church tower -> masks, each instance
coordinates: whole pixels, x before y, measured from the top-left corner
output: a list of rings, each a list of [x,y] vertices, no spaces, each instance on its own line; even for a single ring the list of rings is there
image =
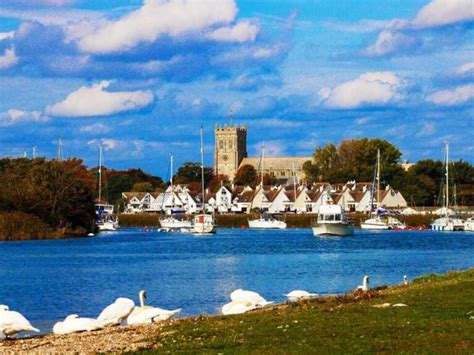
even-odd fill
[[[214,171],[216,175],[227,175],[231,181],[234,178],[239,166],[239,165],[243,158],[247,157],[246,143],[247,135],[247,130],[246,126],[230,125],[232,126],[223,125],[225,126],[215,125],[215,143],[214,166]]]

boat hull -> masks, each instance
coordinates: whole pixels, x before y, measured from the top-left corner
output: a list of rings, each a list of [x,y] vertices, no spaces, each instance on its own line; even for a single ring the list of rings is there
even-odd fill
[[[287,226],[286,222],[281,221],[277,220],[265,220],[260,219],[256,220],[248,220],[249,228],[254,229],[285,229],[288,227]]]
[[[388,230],[392,228],[387,224],[383,223],[369,222],[363,222],[365,223],[361,223],[361,229],[368,230]]]
[[[317,223],[312,226],[313,236],[349,236],[354,234],[354,226],[350,224],[340,223]]]
[[[211,234],[215,233],[215,226],[214,219],[212,215],[197,215],[194,217],[194,221],[193,226],[191,230],[193,234]]]
[[[116,231],[118,227],[117,223],[115,222],[103,222],[97,224],[99,231]]]
[[[431,230],[436,231],[463,231],[465,230],[465,226],[462,220],[454,218],[449,218],[443,217],[433,221],[435,222],[431,224]]]
[[[185,228],[192,228],[193,226],[191,221],[187,220],[181,220],[173,218],[166,218],[164,219],[160,219],[160,224],[162,228],[176,229]]]

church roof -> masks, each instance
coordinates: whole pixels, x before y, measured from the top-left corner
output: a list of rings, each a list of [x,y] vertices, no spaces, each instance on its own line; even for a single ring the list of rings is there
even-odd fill
[[[312,157],[265,157],[264,162],[264,169],[267,170],[269,169],[274,170],[293,170],[293,164],[295,165],[295,169],[301,169],[304,163],[309,160],[312,160]],[[261,159],[260,157],[245,157],[241,162],[239,166],[240,167],[244,165],[252,165],[255,169],[259,169],[260,165]]]

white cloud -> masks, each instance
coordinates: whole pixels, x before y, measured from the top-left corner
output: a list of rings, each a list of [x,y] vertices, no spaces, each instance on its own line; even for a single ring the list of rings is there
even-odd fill
[[[381,105],[399,101],[402,97],[402,82],[400,78],[392,72],[369,72],[360,76],[357,79],[343,83],[332,89],[328,88],[322,88],[319,92],[323,105],[333,108],[354,108],[367,105]]]
[[[127,143],[123,141],[112,139],[95,139],[88,141],[87,144],[92,147],[97,147],[101,143],[105,151],[115,150],[118,149],[122,149],[126,147]]]
[[[175,37],[187,33],[195,33],[219,24],[229,23],[234,20],[238,10],[234,0],[146,0],[141,8],[126,15],[116,21],[112,21],[92,34],[84,36],[79,42],[79,46],[82,50],[93,53],[107,53],[118,52],[131,49],[141,42],[151,43],[162,35],[168,35]]]
[[[153,101],[153,94],[149,91],[117,92],[112,92],[104,91],[111,83],[111,81],[103,81],[98,84],[90,86],[84,86],[69,94],[65,100],[55,104],[46,108],[46,112],[52,116],[75,117],[100,116],[105,116],[140,109],[149,106]]]
[[[251,23],[250,21],[245,20],[239,22],[235,25],[231,27],[223,27],[218,29],[214,31],[209,34],[209,38],[213,39],[217,41],[234,42],[238,42],[240,43],[250,41],[254,42],[259,31],[259,27]]]
[[[6,49],[4,54],[0,56],[0,69],[6,69],[18,63],[18,58],[15,53],[14,47],[12,47]]]
[[[412,22],[413,25],[419,27],[432,27],[445,25],[468,20],[474,19],[474,12],[472,0],[432,0],[431,2],[422,8]]]
[[[269,157],[276,156],[282,156],[285,152],[286,148],[286,144],[280,141],[265,141],[267,142],[258,143],[253,146],[254,150],[259,153],[256,154],[260,155],[263,147],[264,151],[265,149],[265,156]]]
[[[371,120],[371,118],[369,117],[362,117],[357,119],[356,120],[356,124],[359,125],[363,125],[368,124]]]
[[[467,84],[469,85],[459,86],[452,90],[446,90],[438,91],[428,96],[427,100],[436,104],[437,105],[452,106],[461,104],[473,98],[474,98],[474,84]]]
[[[98,123],[94,124],[82,126],[80,129],[80,132],[84,133],[93,134],[100,134],[107,133],[111,131],[111,127],[101,123]]]
[[[8,32],[0,32],[0,41],[7,39],[12,39],[14,35],[14,31],[10,31]]]
[[[397,32],[386,31],[382,31],[379,35],[377,39],[376,43],[366,49],[366,54],[370,56],[382,56],[392,54],[400,50],[413,48],[418,42],[416,38]]]
[[[48,122],[50,118],[37,111],[26,111],[14,109],[11,109],[7,111],[0,113],[0,126],[4,127],[6,126],[10,126],[18,124],[31,123],[39,123]]]
[[[460,66],[456,71],[456,73],[460,75],[464,75],[474,73],[474,62],[469,62],[471,63],[466,63]]]

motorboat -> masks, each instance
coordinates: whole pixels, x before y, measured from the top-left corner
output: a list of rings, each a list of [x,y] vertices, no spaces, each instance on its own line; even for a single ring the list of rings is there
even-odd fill
[[[208,234],[215,233],[215,225],[213,215],[209,214],[199,214],[195,216],[194,215],[194,219],[192,229],[192,233],[199,234]]]
[[[116,231],[119,227],[118,218],[114,217],[114,206],[107,204],[95,204],[97,217],[96,224],[100,232],[101,231]]]
[[[248,220],[248,222],[249,228],[254,229],[285,229],[288,227],[287,226],[286,222],[277,219],[271,215],[265,215],[253,220]]]
[[[313,236],[346,236],[354,234],[354,225],[351,220],[349,220],[345,214],[344,209],[340,205],[336,204],[328,204],[324,205],[321,205],[318,212],[317,220],[313,222],[312,226]]]
[[[180,218],[173,216],[168,216],[159,219],[160,224],[162,228],[172,229],[191,228],[193,227],[193,223],[189,220],[184,218]]]
[[[474,217],[469,217],[464,223],[464,231],[467,231],[474,232]]]

